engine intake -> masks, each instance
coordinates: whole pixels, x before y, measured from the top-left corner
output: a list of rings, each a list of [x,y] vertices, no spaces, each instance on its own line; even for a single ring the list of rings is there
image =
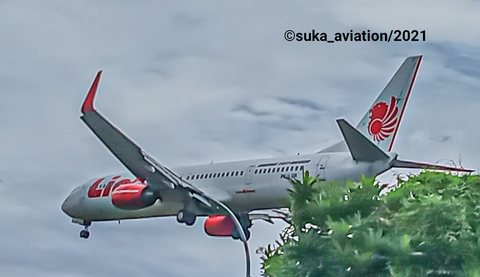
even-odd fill
[[[128,210],[135,210],[145,208],[150,206],[154,204],[159,197],[153,191],[149,186],[142,184],[124,184],[115,188],[112,193],[111,200],[113,205],[121,209]]]

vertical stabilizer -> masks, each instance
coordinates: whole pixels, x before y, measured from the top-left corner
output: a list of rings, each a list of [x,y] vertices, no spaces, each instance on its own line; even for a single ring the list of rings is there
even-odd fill
[[[400,67],[364,116],[356,128],[365,136],[377,145],[381,149],[385,151],[390,152],[400,125],[409,97],[413,87],[422,58],[421,55],[407,58]]]

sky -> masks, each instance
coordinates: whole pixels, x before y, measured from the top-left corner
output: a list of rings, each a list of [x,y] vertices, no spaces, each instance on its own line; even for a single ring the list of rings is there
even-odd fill
[[[209,237],[203,231],[203,218],[193,228],[177,224],[174,218],[148,219],[92,224],[90,240],[77,238],[82,226],[73,224],[59,208],[65,197],[77,186],[92,178],[124,171],[122,165],[116,160],[79,119],[81,104],[98,69],[104,70],[96,103],[98,109],[160,162],[169,167],[316,152],[342,139],[334,119],[342,117],[356,125],[406,57],[423,53],[423,61],[393,149],[401,159],[459,165],[474,169],[480,169],[478,108],[480,101],[480,2],[471,0],[449,1],[296,1],[292,2],[262,1],[19,1],[2,0],[0,4],[0,269],[2,276],[220,276],[245,276],[245,263],[242,243],[230,239]],[[331,36],[338,32],[389,32],[393,30],[425,30],[425,41],[407,42],[353,42],[286,41],[284,35],[287,30],[303,33],[324,32]],[[285,224],[255,222],[249,243],[252,254],[252,275],[260,276],[260,256],[254,249],[274,242]]]

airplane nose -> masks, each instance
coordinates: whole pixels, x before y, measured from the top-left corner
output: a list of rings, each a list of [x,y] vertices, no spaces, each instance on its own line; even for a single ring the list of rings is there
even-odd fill
[[[62,211],[69,216],[73,218],[78,218],[80,215],[79,211],[80,212],[79,202],[80,197],[79,193],[81,193],[80,189],[77,188],[65,199],[61,206]]]
[[[61,207],[61,208],[63,212],[71,217],[72,217],[72,212],[74,205],[73,201],[70,196],[68,196],[63,203]]]

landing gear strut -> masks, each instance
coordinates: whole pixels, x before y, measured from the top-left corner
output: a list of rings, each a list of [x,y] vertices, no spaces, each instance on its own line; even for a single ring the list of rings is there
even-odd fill
[[[186,210],[182,210],[178,212],[177,217],[177,222],[180,223],[184,223],[188,226],[192,226],[195,223],[196,219],[196,214],[188,211]]]
[[[80,231],[80,235],[79,233],[80,238],[87,239],[89,238],[90,234],[89,230],[88,232],[88,227],[91,226],[91,222],[89,221],[85,221],[82,225],[84,226],[84,230]]]

